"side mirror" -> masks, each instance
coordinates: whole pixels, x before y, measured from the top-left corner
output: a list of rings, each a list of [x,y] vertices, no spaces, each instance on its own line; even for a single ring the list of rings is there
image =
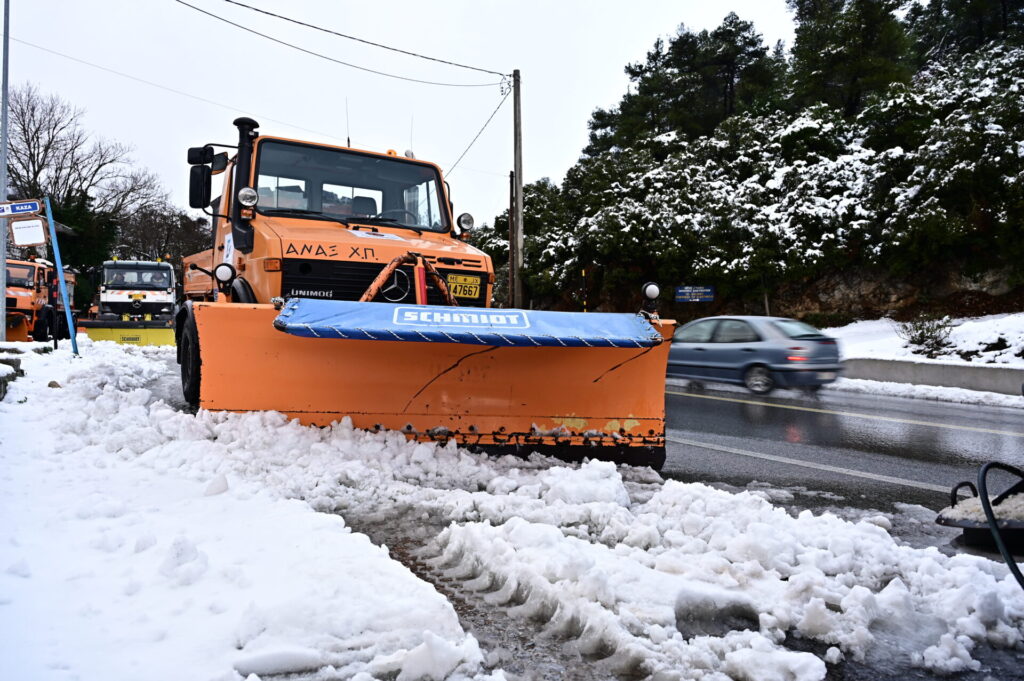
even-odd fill
[[[193,165],[190,170],[189,195],[189,205],[193,208],[204,208],[208,207],[211,201],[211,170],[209,166],[203,165]]]
[[[208,146],[204,146],[202,147],[193,147],[188,149],[187,158],[189,165],[208,164],[213,163],[214,157],[213,147]]]

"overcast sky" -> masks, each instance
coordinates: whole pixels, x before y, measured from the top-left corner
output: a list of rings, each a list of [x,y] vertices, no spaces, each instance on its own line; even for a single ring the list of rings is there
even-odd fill
[[[238,137],[230,121],[243,114],[257,119],[262,133],[344,145],[349,133],[354,147],[379,151],[413,149],[418,158],[434,161],[448,171],[503,97],[498,87],[439,87],[374,75],[309,55],[246,32],[170,0],[11,0],[10,82],[15,86],[29,81],[85,110],[85,127],[97,135],[132,145],[134,160],[159,174],[174,201],[184,207],[187,199],[186,148],[209,142],[233,143]],[[615,107],[629,84],[622,67],[642,59],[658,37],[674,35],[680,23],[694,30],[715,28],[730,10],[753,22],[769,46],[781,39],[791,46],[794,26],[784,0],[659,1],[563,0],[442,0],[438,2],[395,0],[241,0],[245,3],[315,25],[395,47],[503,73],[519,68],[523,83],[524,178],[527,183],[545,176],[559,182],[587,142],[587,122],[593,109]],[[262,33],[359,66],[411,78],[463,84],[495,83],[495,76],[420,60],[301,27],[218,0],[185,0],[191,4]],[[479,223],[489,222],[506,207],[512,158],[512,101],[510,97],[449,179],[457,212],[470,211]],[[164,90],[43,51],[41,47],[208,101]]]

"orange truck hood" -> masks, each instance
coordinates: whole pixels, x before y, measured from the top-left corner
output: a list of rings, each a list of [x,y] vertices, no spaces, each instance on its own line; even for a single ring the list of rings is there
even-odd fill
[[[326,221],[275,217],[256,217],[261,223],[280,239],[280,257],[288,258],[335,259],[386,263],[395,257],[411,251],[433,256],[487,263],[485,270],[491,271],[489,259],[482,251],[460,241],[454,241],[442,234],[435,234],[424,231],[422,235],[408,229],[363,225],[353,222],[351,227]]]

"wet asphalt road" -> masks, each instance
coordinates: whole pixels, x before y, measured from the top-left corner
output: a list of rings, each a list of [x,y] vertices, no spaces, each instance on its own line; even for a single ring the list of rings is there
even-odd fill
[[[790,496],[772,497],[773,502],[794,511],[806,508],[832,512],[852,520],[879,512],[888,513],[896,540],[917,547],[934,546],[944,553],[970,552],[1002,561],[995,549],[963,545],[959,530],[934,524],[935,512],[949,504],[949,487],[962,480],[975,481],[979,465],[995,459],[1024,469],[1024,410],[937,402],[826,390],[813,397],[796,391],[779,391],[766,398],[729,386],[708,386],[702,390],[691,390],[680,380],[666,389],[667,459],[662,476],[742,489],[782,490]],[[864,662],[849,661],[830,667],[826,681],[885,681],[932,680],[945,677],[909,665],[903,657],[874,653]],[[972,653],[982,664],[982,670],[952,675],[960,681],[982,681],[1024,678],[1024,650],[977,647]],[[1017,478],[992,474],[989,492],[1000,491]],[[796,637],[786,640],[795,650],[806,644]]]
[[[1024,410],[938,402],[825,390],[813,397],[797,391],[777,391],[768,397],[756,396],[744,390],[710,384],[700,391],[684,385],[668,385],[666,392],[667,459],[663,476],[746,487],[754,481],[780,487],[800,486],[844,497],[838,504],[889,511],[895,502],[915,503],[937,510],[948,504],[950,486],[962,480],[975,480],[980,465],[993,459],[1024,468]],[[990,489],[1000,490],[1011,480],[993,474]]]

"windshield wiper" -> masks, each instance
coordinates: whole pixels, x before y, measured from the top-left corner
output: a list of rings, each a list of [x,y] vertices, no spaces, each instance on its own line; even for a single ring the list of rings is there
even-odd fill
[[[378,217],[359,217],[350,219],[354,222],[369,224],[377,224],[394,225],[403,228],[415,231],[418,235],[422,235],[422,230],[417,227],[405,224],[394,218]]]
[[[350,225],[350,218],[339,216],[331,216],[318,211],[314,211],[306,209],[290,208],[273,208],[260,210],[264,215],[273,216],[288,216],[290,215],[335,222],[343,225],[347,227]]]
[[[394,218],[371,216],[344,216],[330,215],[317,211],[295,208],[270,208],[261,210],[262,214],[270,216],[298,216],[335,222],[351,228],[355,224],[363,224],[372,225],[376,224],[391,225],[415,231],[418,235],[422,235],[422,230],[417,227],[404,224]]]

